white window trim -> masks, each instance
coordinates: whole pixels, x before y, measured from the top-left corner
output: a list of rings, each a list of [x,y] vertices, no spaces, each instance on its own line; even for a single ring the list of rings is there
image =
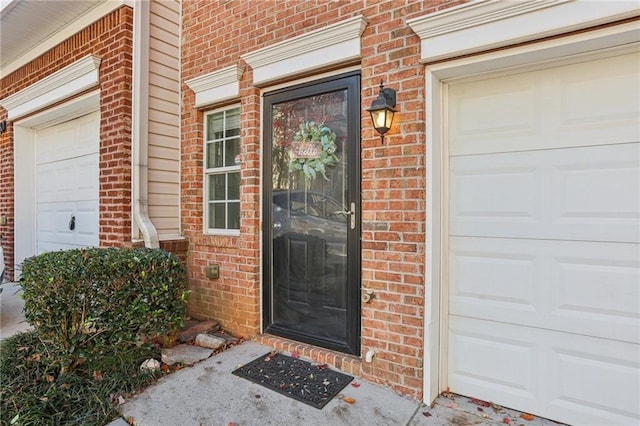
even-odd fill
[[[202,178],[203,184],[203,195],[202,199],[203,203],[203,234],[214,236],[240,236],[240,229],[221,229],[208,227],[209,211],[209,201],[208,197],[209,191],[209,181],[208,176],[212,174],[206,166],[207,144],[207,117],[213,114],[238,108],[241,108],[240,104],[235,104],[226,107],[208,111],[203,116],[203,142],[202,146],[203,158],[203,162],[202,166],[203,174]],[[236,171],[241,173],[241,164],[237,166],[229,166],[216,168],[216,173],[226,173]],[[240,208],[240,223],[242,220],[242,211]],[[240,193],[241,191],[241,182],[240,184]]]
[[[253,70],[253,83],[258,86],[288,77],[311,71],[317,71],[335,65],[361,59],[361,35],[368,23],[363,16],[359,15],[349,19],[330,25],[240,56]]]
[[[243,73],[243,69],[238,66],[232,66],[184,81],[190,89],[195,93],[195,107],[199,108],[229,100],[238,98],[240,93],[240,79]]]
[[[445,160],[447,148],[447,86],[443,83],[456,79],[510,69],[528,67],[532,69],[552,61],[577,61],[583,58],[607,55],[616,50],[638,49],[640,38],[637,21],[545,41],[449,61],[462,53],[477,53],[492,47],[509,45],[516,41],[531,41],[555,31],[559,33],[617,20],[639,12],[634,2],[593,2],[599,13],[594,14],[591,5],[581,9],[587,2],[540,2],[538,10],[523,11],[515,16],[499,16],[499,8],[514,10],[518,3],[508,2],[482,1],[466,4],[440,13],[414,19],[407,22],[421,37],[422,47],[421,58],[423,62],[442,61],[427,66],[425,71],[426,101],[426,141],[427,163],[433,165],[427,169],[427,209],[425,263],[428,273],[425,277],[424,370],[423,400],[429,405],[446,386],[447,343],[446,338],[447,299],[446,274],[447,251],[446,230],[447,181]],[[541,23],[548,19],[550,10],[555,18],[572,19],[571,27],[540,30]],[[483,9],[488,13],[485,17],[481,12],[472,17],[477,21],[463,20],[458,30],[446,28],[469,11],[479,12]],[[491,41],[477,38],[478,33],[494,35],[498,38],[489,45],[477,45],[477,39],[486,44]],[[507,32],[504,19],[511,19],[512,28]],[[427,26],[441,29],[439,33],[428,33]],[[442,51],[428,50],[435,45],[441,46]],[[547,18],[541,18],[542,10]]]

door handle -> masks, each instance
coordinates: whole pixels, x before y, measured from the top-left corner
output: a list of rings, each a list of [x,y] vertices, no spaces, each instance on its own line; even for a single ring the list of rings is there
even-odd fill
[[[344,210],[340,211],[333,212],[333,214],[337,215],[341,215],[350,216],[350,227],[351,229],[355,229],[356,225],[356,219],[355,202],[351,202],[350,204],[351,210],[349,211]]]

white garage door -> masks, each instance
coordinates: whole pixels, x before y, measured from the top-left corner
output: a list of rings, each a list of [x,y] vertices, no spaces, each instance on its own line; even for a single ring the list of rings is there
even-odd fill
[[[99,177],[99,116],[97,112],[70,121],[37,131],[36,136],[36,235],[37,253],[48,251],[98,245],[99,217],[98,189]]]
[[[449,287],[448,383],[452,391],[573,424],[640,424],[640,272],[640,160],[639,55],[634,53],[522,73],[450,84],[449,89]]]

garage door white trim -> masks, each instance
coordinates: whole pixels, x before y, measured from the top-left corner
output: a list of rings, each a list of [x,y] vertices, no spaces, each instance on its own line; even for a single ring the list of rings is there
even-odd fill
[[[19,280],[20,272],[20,266],[25,258],[36,254],[36,236],[35,191],[35,138],[37,129],[48,127],[99,110],[100,104],[100,91],[95,91],[76,98],[59,106],[20,121],[14,124],[14,147],[15,217],[15,264],[14,276]]]
[[[428,168],[427,181],[430,185],[427,189],[427,244],[426,263],[429,273],[425,279],[425,370],[424,399],[428,404],[447,386],[442,371],[446,371],[442,351],[447,347],[446,334],[442,332],[443,326],[443,319],[447,317],[447,303],[446,286],[441,285],[448,279],[443,275],[441,253],[447,253],[446,240],[440,237],[447,234],[447,230],[442,228],[447,224],[440,218],[447,218],[447,213],[443,205],[444,188],[449,187],[446,181],[447,171],[442,168],[447,154],[445,127],[441,124],[446,120],[447,100],[446,87],[443,82],[453,78],[464,77],[502,70],[506,67],[517,67],[535,60],[540,64],[563,57],[569,53],[574,56],[567,61],[581,60],[586,55],[605,56],[617,53],[621,50],[634,50],[638,48],[629,43],[638,42],[638,24],[634,22],[577,35],[454,61],[427,66],[426,74],[427,112],[427,151],[428,155],[427,162],[434,167]]]

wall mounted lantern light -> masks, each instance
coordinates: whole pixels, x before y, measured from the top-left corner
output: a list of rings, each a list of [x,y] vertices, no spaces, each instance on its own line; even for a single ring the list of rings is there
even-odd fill
[[[381,80],[379,96],[372,102],[371,107],[366,111],[369,111],[372,119],[374,128],[380,133],[382,143],[384,143],[384,134],[390,130],[396,110],[394,109],[396,105],[396,91],[390,88],[384,88],[382,81]]]

